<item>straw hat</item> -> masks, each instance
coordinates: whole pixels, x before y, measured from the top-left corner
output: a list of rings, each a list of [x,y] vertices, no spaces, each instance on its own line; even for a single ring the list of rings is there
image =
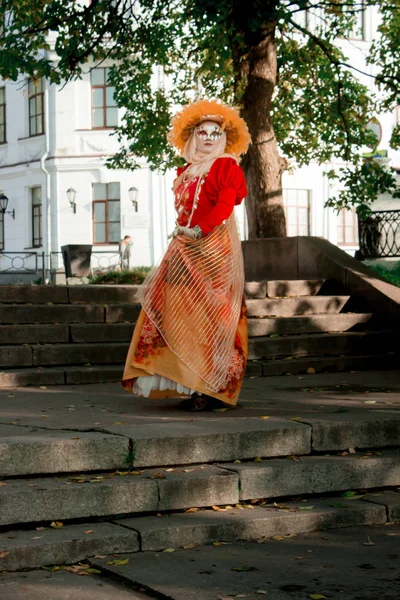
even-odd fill
[[[195,127],[201,123],[208,120],[219,123],[222,129],[226,132],[227,138],[226,152],[238,156],[245,153],[251,141],[250,135],[245,121],[241,118],[237,109],[229,106],[222,102],[217,100],[199,100],[183,107],[173,118],[171,122],[172,127],[167,136],[168,141],[182,153],[186,142]]]

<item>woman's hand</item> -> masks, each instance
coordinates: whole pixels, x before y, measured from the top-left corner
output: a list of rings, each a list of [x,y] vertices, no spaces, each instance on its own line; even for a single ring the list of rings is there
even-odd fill
[[[202,232],[199,226],[196,226],[192,228],[177,226],[173,232],[168,236],[168,239],[175,237],[179,235],[183,235],[189,239],[195,240],[200,238],[201,236],[202,238]]]

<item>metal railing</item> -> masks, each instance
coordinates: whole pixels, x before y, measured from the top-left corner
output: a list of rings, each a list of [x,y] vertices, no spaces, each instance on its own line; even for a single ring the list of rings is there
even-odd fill
[[[0,274],[30,274],[34,275],[38,274],[43,270],[44,262],[44,253],[34,252],[10,252],[0,251]]]
[[[362,218],[358,217],[359,241],[359,251],[358,256],[361,260],[365,259],[395,257],[400,257],[400,210],[391,210],[387,211],[380,211],[372,212],[368,217]]]
[[[30,251],[12,252],[0,251],[0,275],[35,275],[45,281],[46,277],[46,272],[50,270],[51,274],[64,272],[64,265],[61,251],[56,252],[52,252],[48,255],[43,252]],[[121,268],[121,253],[113,251],[91,251],[90,268],[91,274],[95,274]]]

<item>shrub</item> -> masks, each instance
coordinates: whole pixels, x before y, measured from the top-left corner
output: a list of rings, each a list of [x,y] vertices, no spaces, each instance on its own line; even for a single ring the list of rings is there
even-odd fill
[[[98,273],[88,278],[90,284],[103,284],[126,285],[141,284],[151,269],[151,267],[146,267],[136,267],[131,269],[119,270],[110,270]]]

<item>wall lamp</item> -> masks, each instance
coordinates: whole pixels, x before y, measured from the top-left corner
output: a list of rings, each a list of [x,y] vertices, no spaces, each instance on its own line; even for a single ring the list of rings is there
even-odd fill
[[[12,211],[7,211],[8,202],[9,200],[7,196],[3,193],[1,193],[0,196],[0,211],[4,214],[11,214],[13,219],[15,220],[15,209],[11,210]]]
[[[72,188],[69,188],[66,192],[68,200],[70,204],[74,214],[76,213],[76,204],[75,200],[76,194],[76,190]]]
[[[138,203],[137,199],[138,193],[138,189],[135,187],[131,187],[128,191],[129,197],[131,201],[133,206],[134,206],[135,212],[138,212]]]

